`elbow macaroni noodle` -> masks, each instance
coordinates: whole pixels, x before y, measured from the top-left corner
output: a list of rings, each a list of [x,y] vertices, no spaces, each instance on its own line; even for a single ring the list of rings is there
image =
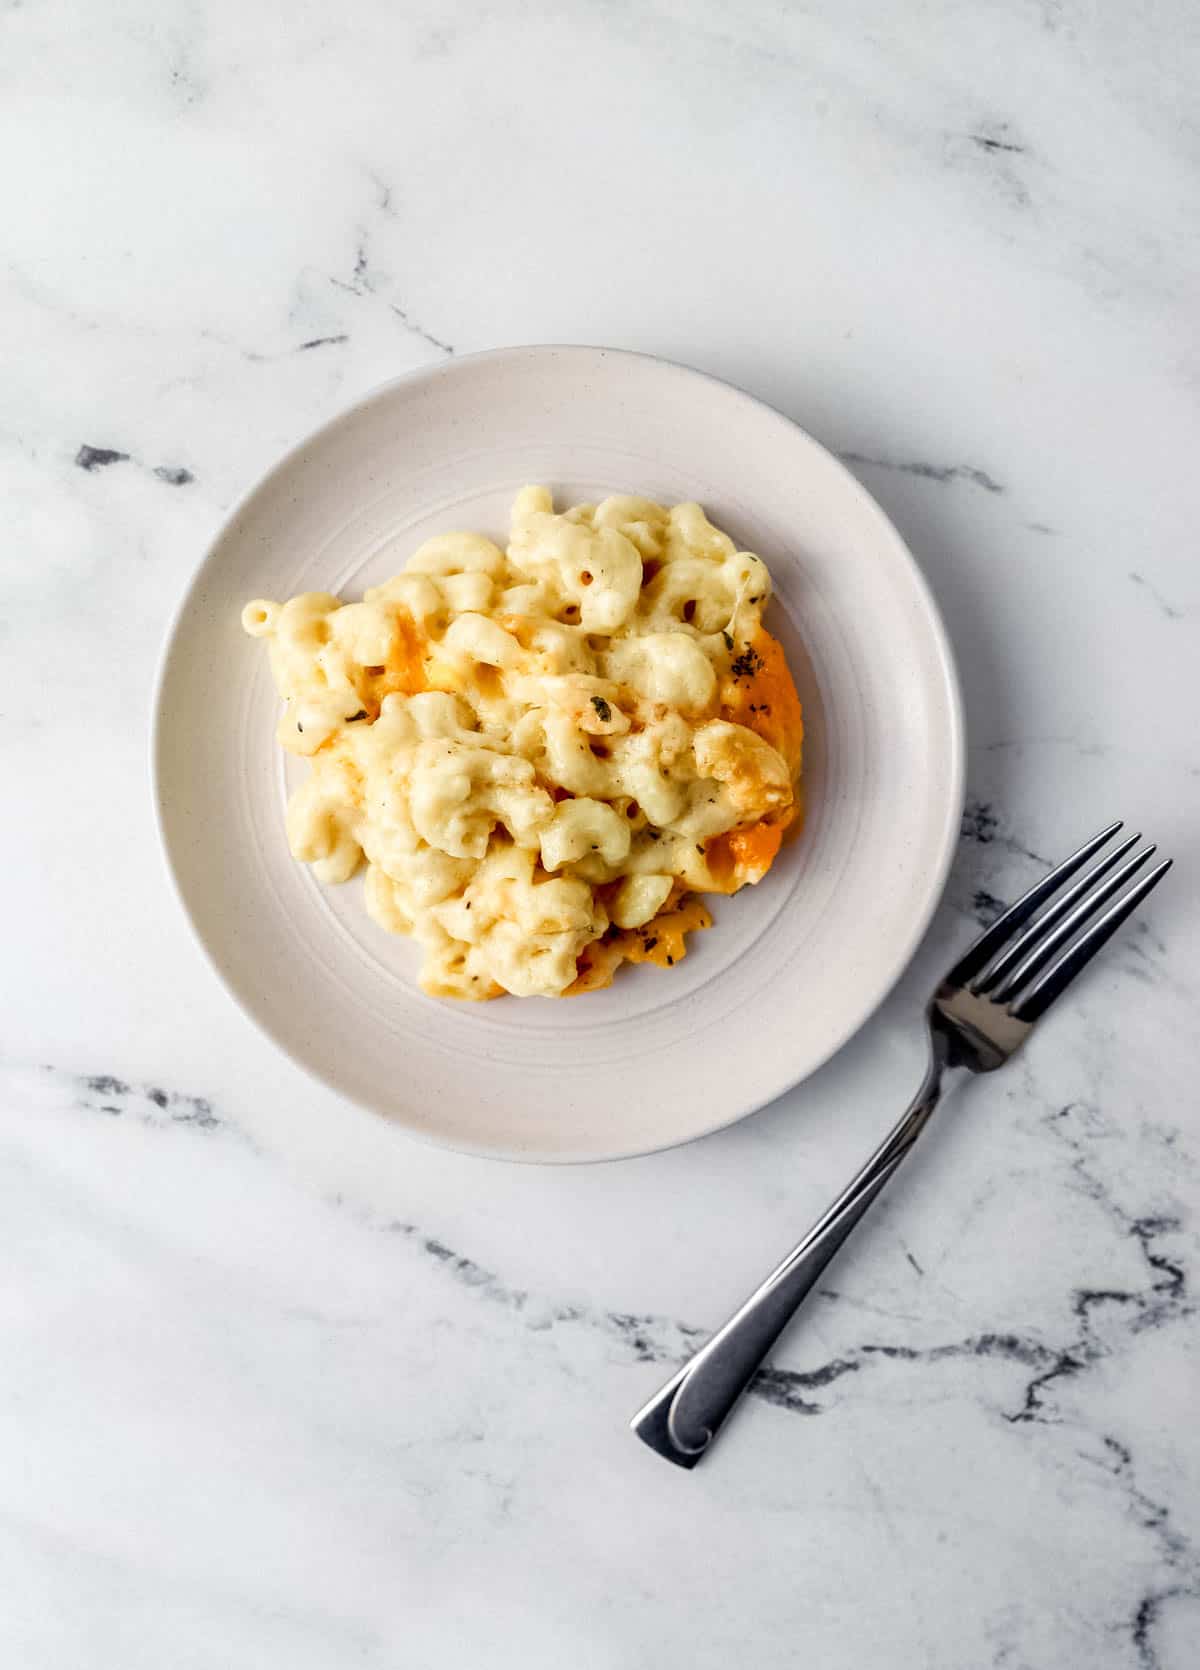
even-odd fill
[[[474,532],[439,535],[419,547],[403,572],[351,604],[321,592],[245,605],[244,630],[268,641],[273,675],[286,707],[277,732],[282,747],[311,761],[311,773],[288,803],[289,850],[325,883],[346,881],[366,862],[365,899],[372,918],[388,931],[411,934],[425,950],[422,987],[434,996],[473,999],[574,993],[608,985],[621,961],[674,964],[686,953],[685,934],[712,921],[695,893],[729,893],[764,876],[796,817],[802,734],[800,705],[780,646],[760,624],[772,585],[765,565],[713,526],[696,503],[671,508],[626,495],[556,513],[547,489],[527,486],[514,501],[507,552]]]

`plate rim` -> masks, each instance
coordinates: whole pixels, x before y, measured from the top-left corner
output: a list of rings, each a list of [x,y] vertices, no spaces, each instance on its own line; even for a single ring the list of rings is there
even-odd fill
[[[150,789],[158,847],[172,893],[201,956],[241,1015],[301,1072],[341,1100],[401,1130],[407,1137],[439,1150],[517,1164],[542,1165],[602,1164],[653,1155],[715,1135],[757,1112],[817,1073],[861,1030],[884,1003],[910,965],[942,899],[958,843],[965,796],[966,716],[958,670],[946,622],[929,582],[909,546],[885,510],[845,463],[828,447],[786,413],[727,378],[653,352],[582,343],[527,343],[495,347],[413,368],[372,386],[297,440],[237,496],[206,545],[167,621],[155,668],[148,742]],[[224,539],[250,502],[293,466],[302,453],[356,414],[403,386],[443,380],[481,362],[524,358],[531,355],[585,354],[599,359],[640,360],[715,386],[797,433],[820,452],[853,491],[867,499],[888,530],[930,627],[949,723],[949,786],[937,857],[921,904],[904,943],[889,960],[894,964],[820,1054],[797,1077],[790,1073],[771,1091],[685,1137],[571,1154],[534,1149],[518,1151],[474,1142],[455,1141],[418,1126],[351,1093],[316,1066],[298,1058],[273,1025],[253,1012],[237,991],[207,939],[184,892],[166,831],[163,801],[164,694],[172,656],[183,621]]]

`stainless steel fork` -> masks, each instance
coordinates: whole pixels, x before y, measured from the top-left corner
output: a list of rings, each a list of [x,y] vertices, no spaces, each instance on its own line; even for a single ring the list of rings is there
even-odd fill
[[[952,1079],[1001,1067],[1020,1046],[1036,1022],[1171,867],[1171,859],[1162,861],[1122,894],[1123,887],[1157,850],[1153,844],[1126,858],[1141,836],[1127,836],[1081,876],[1076,875],[1123,828],[1119,820],[1095,836],[1036,884],[983,933],[940,983],[926,1010],[931,1055],[925,1077],[906,1113],[830,1208],[726,1324],[633,1418],[633,1431],[664,1458],[690,1469],[704,1454],[772,1346],[852,1230],[913,1147]]]

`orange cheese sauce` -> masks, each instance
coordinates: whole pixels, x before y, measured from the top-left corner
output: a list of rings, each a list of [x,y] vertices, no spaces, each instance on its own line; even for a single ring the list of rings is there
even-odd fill
[[[695,895],[686,895],[674,904],[669,902],[661,913],[641,928],[620,931],[585,948],[579,959],[577,980],[562,995],[577,995],[611,985],[616,970],[623,962],[650,963],[663,968],[674,966],[686,956],[686,934],[712,926],[712,915]]]
[[[735,662],[749,663],[743,672],[732,672],[721,692],[720,718],[752,730],[781,753],[794,779],[800,770],[804,729],[801,705],[781,644],[762,627],[750,646],[751,654],[735,657]],[[720,891],[731,892],[766,875],[779,852],[785,832],[802,817],[798,784],[795,804],[784,812],[770,815],[758,823],[712,839],[706,844],[705,859]]]
[[[802,757],[803,722],[801,705],[781,644],[768,632],[761,627],[750,647],[752,670],[739,675],[732,672],[722,691],[721,718],[753,730],[782,755],[793,777],[798,773]]]
[[[396,631],[387,662],[383,667],[364,667],[359,684],[359,695],[370,720],[374,721],[386,696],[395,693],[413,695],[426,690],[425,658],[428,650],[427,641],[406,609],[399,605],[393,605]]]
[[[791,820],[791,809],[778,820],[765,819],[744,829],[735,830],[710,840],[705,846],[705,858],[710,871],[718,884],[717,891],[732,892],[748,882],[756,882],[766,875],[779,851],[785,827]]]

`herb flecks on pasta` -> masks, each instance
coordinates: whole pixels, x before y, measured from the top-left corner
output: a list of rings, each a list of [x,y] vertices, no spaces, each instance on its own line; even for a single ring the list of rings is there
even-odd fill
[[[696,503],[670,508],[626,495],[556,513],[547,489],[527,486],[514,501],[507,551],[475,533],[442,534],[420,546],[401,573],[351,604],[323,592],[247,603],[241,619],[247,633],[267,640],[275,682],[285,705],[277,734],[282,747],[312,763],[286,812],[289,849],[326,884],[348,880],[364,862],[366,907],[382,928],[412,935],[424,949],[423,988],[438,997],[570,995],[607,986],[623,961],[672,967],[685,957],[687,934],[712,923],[698,893],[732,893],[766,875],[797,812],[803,729],[800,705],[782,649],[761,623],[772,587],[766,566],[711,524]]]

